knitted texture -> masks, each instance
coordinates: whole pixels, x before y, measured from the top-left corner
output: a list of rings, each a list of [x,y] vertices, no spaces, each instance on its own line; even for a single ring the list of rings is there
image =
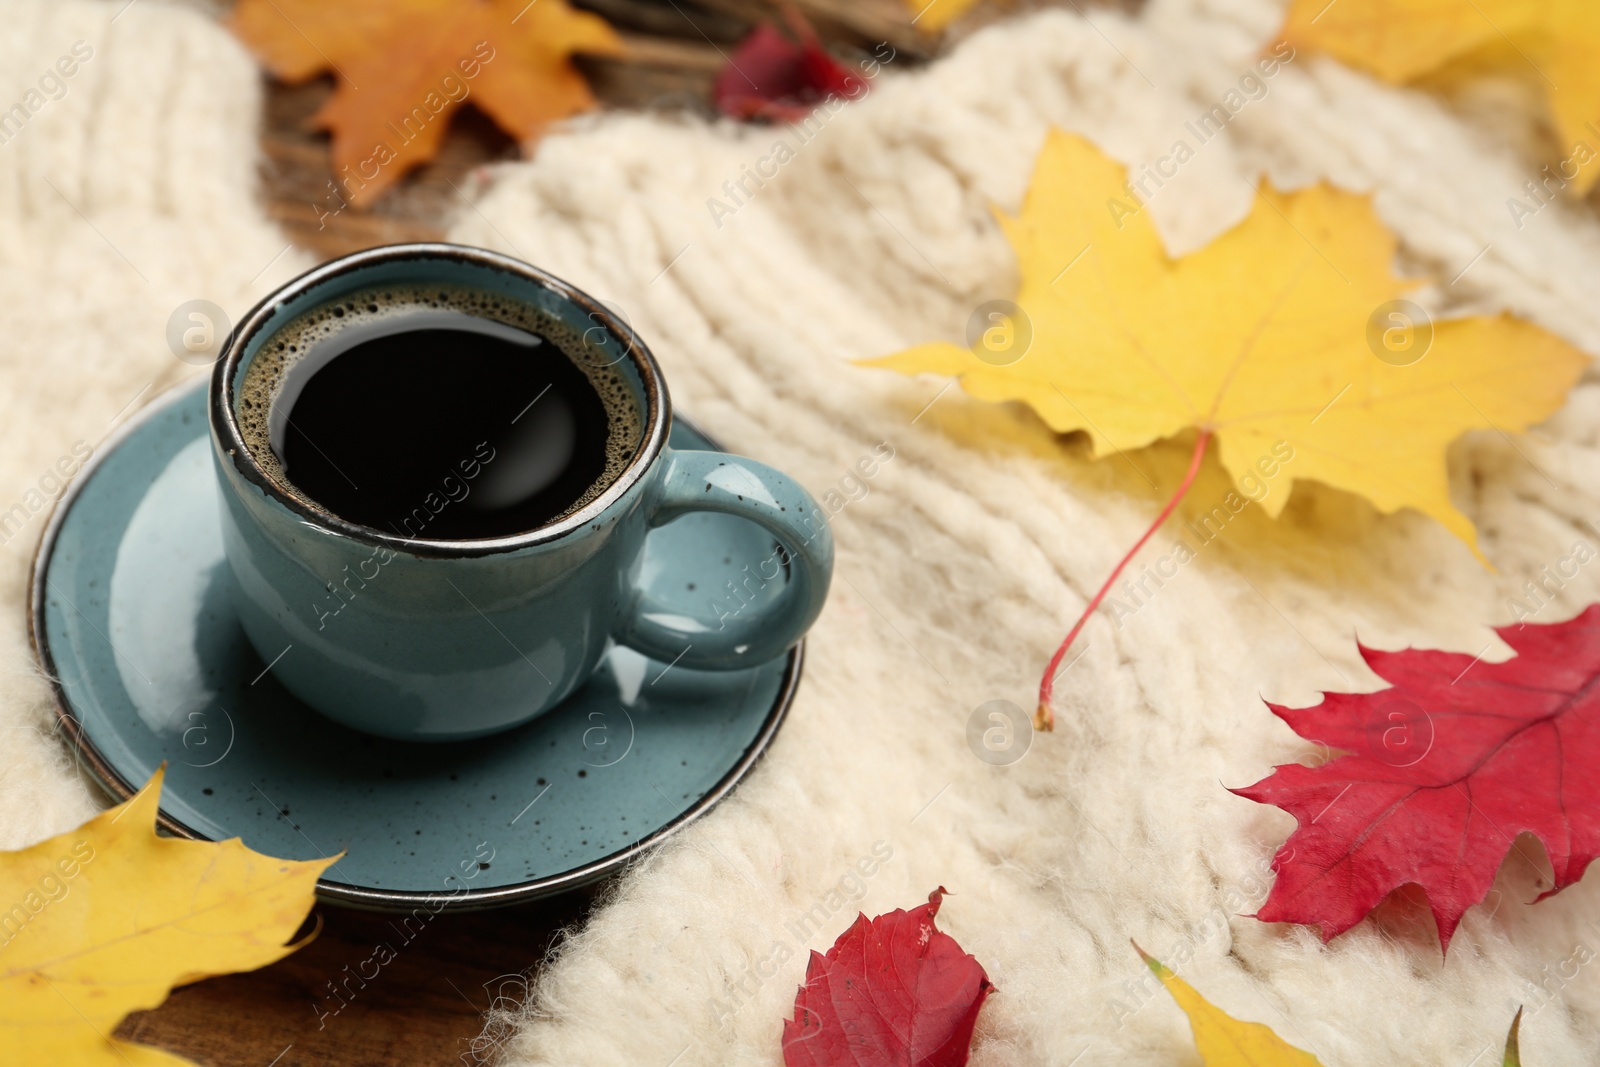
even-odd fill
[[[0,622],[0,848],[14,848],[70,828],[90,816],[102,799],[57,736],[53,703],[29,651],[25,607],[30,558],[56,499],[87,453],[143,404],[169,386],[205,371],[175,357],[167,341],[168,318],[188,300],[207,299],[237,314],[308,263],[267,223],[256,197],[260,78],[244,49],[210,17],[154,2],[5,2],[0,5],[0,338]]]
[[[870,96],[798,132],[613,113],[573,124],[476,188],[453,237],[517,254],[618,305],[663,361],[678,406],[731,447],[787,469],[833,507],[839,565],[791,720],[752,777],[725,803],[629,873],[540,975],[522,1011],[492,1020],[479,1049],[510,1064],[772,1064],[809,949],[824,950],[855,916],[918,904],[936,884],[950,888],[939,922],[984,964],[999,990],[982,1009],[973,1064],[1195,1064],[1187,1024],[1126,943],[1132,936],[1232,1014],[1266,1023],[1331,1066],[1492,1063],[1516,1005],[1525,1004],[1524,1056],[1545,1067],[1587,1064],[1600,1037],[1600,990],[1573,966],[1600,946],[1594,878],[1529,908],[1547,876],[1538,846],[1519,842],[1485,906],[1470,911],[1446,961],[1413,901],[1323,947],[1312,932],[1248,919],[1267,891],[1267,862],[1293,820],[1226,792],[1280,763],[1317,756],[1260,702],[1312,703],[1321,689],[1376,687],[1354,642],[1506,654],[1487,627],[1513,621],[1512,597],[1598,531],[1600,390],[1588,380],[1549,424],[1519,439],[1475,433],[1452,451],[1455,498],[1479,526],[1493,573],[1434,523],[1303,485],[1277,522],[1249,508],[1119,625],[1102,613],[1057,688],[1058,729],[1006,768],[980,763],[965,741],[972,709],[998,698],[1029,708],[1038,671],[1068,624],[1183,473],[1184,443],[1091,462],[1082,438],[1053,436],[1029,413],[848,362],[933,338],[960,338],[976,305],[1015,291],[1014,263],[989,208],[1018,209],[1036,150],[1050,124],[1081,132],[1135,169],[1156,162],[1245,75],[1282,14],[1272,0],[1156,0],[1138,20],[1094,10],[1042,13],[985,30],[928,70],[907,74],[891,59]],[[199,371],[173,358],[164,335],[171,310],[198,297],[238,312],[302,266],[253,201],[258,78],[239,46],[206,18],[151,1],[119,3],[0,4],[0,109],[21,100],[79,39],[94,51],[0,148],[1,307],[0,511],[21,502],[25,515],[1,549],[0,847],[15,847],[74,825],[98,804],[54,734],[47,687],[28,660],[23,606],[28,557],[59,479],[46,476],[79,439],[92,445],[162,387]],[[1286,188],[1323,178],[1373,194],[1409,269],[1439,279],[1417,298],[1444,313],[1509,310],[1600,351],[1600,313],[1583,298],[1600,276],[1600,230],[1586,210],[1555,202],[1517,228],[1505,202],[1535,175],[1521,90],[1496,84],[1445,104],[1300,55],[1150,198],[1171,249],[1194,249],[1244,216],[1262,171]],[[1561,619],[1600,594],[1600,569],[1586,566],[1534,618]],[[1228,487],[1208,463],[1185,515],[1216,505]],[[1175,524],[1146,551],[1164,556],[1181,534]]]
[[[1508,654],[1487,628],[1513,620],[1509,597],[1597,531],[1599,389],[1584,383],[1558,417],[1522,440],[1475,433],[1452,451],[1455,496],[1479,525],[1494,574],[1439,526],[1413,513],[1384,517],[1350,496],[1299,486],[1280,521],[1249,508],[1175,577],[1115,623],[1101,612],[1057,689],[1058,728],[1008,768],[981,763],[965,743],[969,714],[993,698],[1030,708],[1039,670],[1076,613],[1182,476],[1187,443],[1091,462],[1082,438],[1053,436],[1026,410],[977,403],[938,379],[910,380],[848,362],[935,338],[960,339],[974,307],[1015,292],[1014,262],[989,206],[1015,213],[1047,127],[1080,131],[1138,172],[1187,139],[1197,152],[1149,201],[1171,249],[1192,250],[1244,217],[1264,170],[1282,188],[1321,179],[1374,194],[1377,211],[1402,239],[1402,267],[1439,279],[1417,298],[1444,314],[1510,309],[1597,351],[1600,319],[1584,292],[1600,274],[1596,225],[1584,210],[1552,204],[1518,231],[1505,204],[1539,168],[1500,134],[1462,121],[1473,99],[1446,105],[1302,55],[1267,80],[1221,134],[1200,145],[1187,127],[1239,85],[1282,17],[1266,0],[1171,0],[1132,20],[1100,11],[1043,13],[981,31],[928,71],[901,74],[890,61],[871,95],[800,131],[609,114],[544,141],[535,160],[497,170],[453,234],[537,262],[620,307],[662,360],[678,406],[733,448],[782,467],[834,502],[839,559],[830,603],[810,638],[807,672],[789,722],[764,762],[731,799],[628,875],[536,980],[523,1012],[492,1019],[478,1046],[508,1064],[773,1064],[809,949],[824,950],[856,915],[915,905],[940,883],[951,890],[939,920],[989,971],[998,989],[980,1016],[974,1065],[1197,1063],[1186,1021],[1127,944],[1131,936],[1234,1015],[1266,1023],[1331,1066],[1494,1061],[1517,1005],[1526,1005],[1523,1050],[1530,1064],[1588,1064],[1600,1033],[1600,994],[1592,981],[1560,979],[1599,945],[1594,878],[1530,909],[1545,873],[1539,846],[1522,841],[1444,961],[1422,908],[1403,902],[1324,948],[1312,931],[1249,919],[1271,882],[1266,866],[1293,819],[1227,793],[1280,763],[1316,757],[1261,702],[1314,703],[1320,690],[1377,688],[1355,642]],[[1600,569],[1587,567],[1536,618],[1561,619],[1596,597]],[[1209,462],[1184,514],[1210,511],[1229,487]],[[895,454],[868,479],[855,466],[884,441]],[[1140,562],[1170,553],[1182,514]],[[1524,125],[1515,92],[1504,88],[1499,112]]]

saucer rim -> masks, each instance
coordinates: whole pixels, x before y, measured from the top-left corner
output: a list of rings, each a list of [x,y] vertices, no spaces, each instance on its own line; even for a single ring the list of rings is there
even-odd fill
[[[806,643],[804,637],[785,654],[784,674],[760,730],[731,768],[697,801],[631,845],[585,864],[551,875],[497,887],[451,892],[378,889],[324,878],[317,881],[316,892],[320,900],[366,910],[402,911],[424,906],[436,913],[441,910],[469,911],[538,900],[589,885],[618,871],[698,819],[728,795],[747,776],[768,749],[792,706],[803,671]],[[118,803],[128,801],[140,788],[127,781],[99,750],[67,700],[46,635],[46,572],[64,521],[100,466],[144,425],[192,393],[208,389],[210,376],[169,386],[102,440],[53,506],[29,566],[28,636],[34,659],[50,685],[58,725],[98,785]],[[156,825],[175,837],[198,841],[216,841],[157,808]],[[727,451],[714,439],[676,411],[669,414],[666,437],[678,421],[716,450]],[[211,432],[208,418],[198,431],[209,438]]]

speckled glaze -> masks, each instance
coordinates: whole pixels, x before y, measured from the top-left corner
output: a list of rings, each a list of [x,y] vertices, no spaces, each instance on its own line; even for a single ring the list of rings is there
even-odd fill
[[[613,646],[583,688],[533,723],[482,740],[429,744],[392,741],[347,729],[316,713],[283,688],[247,640],[232,607],[203,389],[189,388],[157,402],[99,451],[57,508],[34,564],[32,622],[41,667],[56,683],[63,730],[74,741],[80,761],[117,799],[125,798],[166,762],[161,822],[173,834],[210,840],[233,837],[272,855],[302,859],[347,852],[318,887],[324,898],[367,907],[403,909],[488,906],[548,895],[598,879],[707,809],[746,773],[776,733],[798,681],[801,649],[730,670],[695,670]],[[665,613],[690,613],[704,596],[773,551],[763,528],[733,516],[696,512],[653,531],[632,574],[649,602]],[[671,444],[690,450],[713,446],[681,420],[671,430]],[[783,594],[771,583],[752,606],[767,609]]]
[[[237,615],[252,645],[284,688],[343,725],[393,739],[445,741],[485,736],[527,722],[554,707],[585,682],[615,643],[684,668],[730,671],[771,660],[798,642],[822,608],[831,574],[832,544],[825,517],[805,489],[769,466],[724,453],[675,449],[667,444],[671,402],[655,360],[627,326],[590,297],[519,261],[461,245],[396,245],[347,256],[303,275],[264,301],[242,321],[215,368],[208,410],[223,501],[222,530]],[[296,498],[256,464],[239,431],[236,392],[251,361],[278,328],[305,310],[363,288],[385,285],[461,285],[539,306],[581,334],[587,331],[634,391],[644,419],[643,441],[633,461],[601,495],[572,515],[528,534],[473,541],[426,540],[356,525]],[[772,544],[736,575],[689,604],[660,602],[639,577],[646,534],[675,519],[706,512],[740,517],[765,529]]]

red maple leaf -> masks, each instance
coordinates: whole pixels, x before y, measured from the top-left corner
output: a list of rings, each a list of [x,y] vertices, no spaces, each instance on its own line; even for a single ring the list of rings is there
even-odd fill
[[[1271,863],[1277,877],[1257,919],[1317,925],[1325,941],[1351,928],[1394,889],[1413,882],[1425,891],[1444,950],[1467,908],[1486,899],[1498,867],[1520,832],[1540,839],[1555,872],[1552,894],[1577,881],[1600,849],[1600,604],[1566,622],[1501,628],[1496,631],[1517,655],[1502,663],[1486,663],[1463,654],[1422,650],[1384,652],[1360,648],[1369,666],[1393,687],[1368,694],[1325,693],[1323,703],[1303,710],[1268,705],[1301,736],[1350,753],[1318,767],[1281,765],[1268,778],[1235,793],[1292,813],[1300,823]]]
[[[907,911],[898,909],[869,921],[863,913],[824,955],[811,952],[805,983],[797,993],[793,1020],[785,1020],[782,1045],[786,1067],[961,1067],[966,1064],[977,1014],[992,987],[981,965],[949,935],[936,929],[934,920],[945,891],[942,886],[930,894],[928,903]]]
[[[786,8],[798,45],[766,22],[759,26],[742,41],[713,83],[713,101],[720,112],[740,120],[763,119],[792,122],[802,120],[827,98],[839,96],[855,99],[865,91],[868,83],[835,60],[819,43],[813,30],[798,13]]]

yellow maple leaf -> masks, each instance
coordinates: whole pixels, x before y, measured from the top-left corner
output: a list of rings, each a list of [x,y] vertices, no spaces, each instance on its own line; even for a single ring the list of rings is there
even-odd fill
[[[232,15],[234,31],[251,46],[274,76],[297,83],[329,70],[338,76],[337,90],[313,121],[333,133],[333,160],[341,196],[358,206],[369,203],[407,170],[435,157],[450,115],[469,100],[514,137],[526,141],[538,137],[551,122],[594,106],[594,97],[570,57],[575,53],[608,55],[622,52],[621,40],[601,17],[571,9],[563,0],[387,0],[241,0]]]
[[[1239,1021],[1217,1008],[1163,964],[1134,943],[1134,948],[1148,967],[1160,980],[1189,1019],[1197,1048],[1205,1067],[1321,1067],[1318,1058],[1285,1042],[1266,1025]],[[1519,1008],[1511,1024],[1504,1051],[1503,1067],[1521,1067],[1518,1032],[1523,1011]]]
[[[1505,1047],[1502,1067],[1521,1067],[1519,1032],[1523,1009],[1519,1007],[1511,1026]]]
[[[172,1067],[189,1062],[170,1054],[108,1037],[127,1013],[157,1007],[173,987],[216,975],[253,970],[285,957],[301,944],[285,944],[310,913],[318,876],[337,859],[291,862],[253,852],[236,839],[215,843],[157,836],[154,828],[163,774],[160,770],[137,795],[76,829],[17,852],[0,852],[0,1064],[70,1064],[74,1067]]]
[[[980,0],[903,0],[912,14],[912,21],[920,29],[929,33],[935,33],[945,28],[977,4]]]
[[[1526,76],[1544,90],[1564,156],[1583,144],[1588,151],[1568,158],[1562,174],[1579,193],[1586,193],[1600,177],[1600,166],[1580,165],[1600,157],[1600,133],[1592,123],[1600,109],[1600,5],[1591,0],[1336,0],[1294,0],[1282,34],[1291,44],[1331,54],[1394,84],[1407,83],[1455,62],[1478,59],[1486,65]]]
[[[1219,1010],[1163,964],[1147,954],[1135,943],[1134,948],[1189,1018],[1197,1049],[1206,1067],[1321,1067],[1317,1058],[1285,1042],[1266,1025],[1241,1021]]]
[[[939,341],[863,362],[900,371],[958,376],[967,393],[989,402],[1024,400],[1054,431],[1086,431],[1096,455],[1139,448],[1194,427],[1213,438],[1239,492],[1277,517],[1290,493],[1258,493],[1264,476],[1286,490],[1296,481],[1313,480],[1363,496],[1387,514],[1408,506],[1431,516],[1475,548],[1475,528],[1449,499],[1445,447],[1468,429],[1522,430],[1557,411],[1587,360],[1572,344],[1506,315],[1404,324],[1394,303],[1415,285],[1390,273],[1397,242],[1376,216],[1368,198],[1318,185],[1293,194],[1262,190],[1248,219],[1196,253],[1174,260],[1166,254],[1149,216],[1125,190],[1125,169],[1079,137],[1053,130],[1042,149],[1020,216],[999,220],[1018,257],[1022,284],[1006,329],[1032,333],[1031,347],[1015,331],[996,344],[982,339],[970,349]]]

